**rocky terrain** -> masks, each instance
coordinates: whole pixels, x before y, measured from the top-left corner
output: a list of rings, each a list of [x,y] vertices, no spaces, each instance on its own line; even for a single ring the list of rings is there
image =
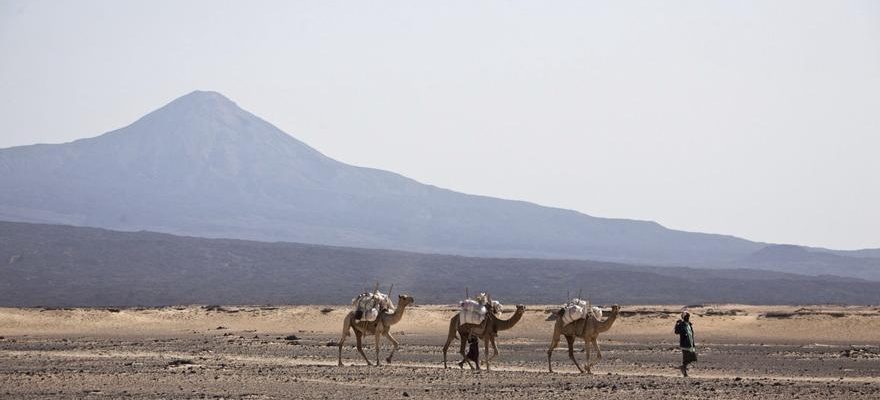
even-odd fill
[[[75,398],[175,399],[390,398],[448,399],[452,396],[462,398],[538,399],[596,397],[620,399],[721,398],[835,399],[876,398],[880,395],[880,354],[876,333],[880,327],[880,310],[875,307],[789,307],[706,305],[691,307],[701,360],[693,366],[690,378],[682,378],[675,367],[680,358],[671,329],[680,308],[657,306],[626,306],[612,329],[600,337],[604,359],[594,369],[594,375],[578,375],[562,347],[553,354],[555,374],[547,373],[546,349],[553,322],[547,320],[554,306],[530,306],[519,324],[499,337],[500,356],[492,362],[492,372],[458,369],[456,351],[450,350],[451,369],[442,369],[441,350],[452,306],[414,306],[392,331],[402,345],[391,365],[368,367],[349,344],[343,348],[343,367],[336,366],[337,347],[331,345],[338,339],[345,308],[340,306],[237,307],[201,306],[131,309],[0,309],[0,399]],[[366,345],[366,355],[375,357],[371,338]],[[584,357],[578,344],[576,357]]]

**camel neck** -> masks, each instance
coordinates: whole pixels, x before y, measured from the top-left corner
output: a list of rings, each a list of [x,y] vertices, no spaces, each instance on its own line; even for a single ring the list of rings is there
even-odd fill
[[[620,311],[612,311],[611,315],[607,319],[603,321],[599,321],[597,325],[597,331],[601,333],[607,331],[611,328],[615,321]]]
[[[394,313],[393,313],[389,322],[391,324],[395,324],[399,322],[402,318],[404,311],[408,304],[409,303],[404,303],[402,304],[396,308]]]
[[[518,309],[510,319],[504,320],[498,319],[496,325],[496,330],[500,331],[509,329],[516,325],[523,315],[525,311]]]

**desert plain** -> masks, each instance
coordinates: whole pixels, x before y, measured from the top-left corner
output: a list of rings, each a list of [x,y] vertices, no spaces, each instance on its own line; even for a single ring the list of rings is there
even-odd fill
[[[491,372],[458,368],[457,340],[449,351],[450,369],[443,369],[441,349],[448,331],[448,322],[457,310],[451,305],[415,305],[408,308],[401,322],[391,329],[401,345],[390,365],[383,361],[391,346],[383,339],[382,366],[367,366],[348,339],[342,353],[343,367],[337,366],[337,346],[347,306],[331,305],[273,306],[181,306],[157,308],[0,308],[0,399],[396,399],[409,398],[548,399],[591,398],[614,399],[743,399],[756,397],[786,399],[880,399],[880,306],[803,306],[691,305],[700,360],[692,366],[690,378],[680,377],[680,354],[672,328],[682,306],[623,305],[613,328],[599,337],[604,358],[593,369],[593,375],[579,374],[567,355],[564,339],[553,355],[554,373],[547,372],[547,349],[553,326],[553,305],[530,305],[515,328],[499,333],[500,355],[491,362]],[[375,360],[372,337],[365,341],[365,353]],[[583,342],[577,341],[575,356],[583,360]],[[512,314],[513,306],[508,306],[505,318]]]

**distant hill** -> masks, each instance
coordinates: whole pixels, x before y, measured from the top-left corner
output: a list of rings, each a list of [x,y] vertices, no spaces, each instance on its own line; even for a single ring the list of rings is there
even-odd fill
[[[823,303],[880,304],[880,283],[832,277],[809,277],[785,273],[750,270],[710,270],[673,267],[650,267],[591,261],[481,258],[285,243],[271,243],[224,239],[206,239],[145,232],[117,232],[100,229],[52,225],[0,222],[0,306],[148,306],[178,304],[343,304],[378,280],[385,287],[393,282],[396,292],[412,293],[419,303],[454,303],[462,298],[465,286],[473,292],[487,290],[506,303],[559,303],[565,300],[566,292],[582,290],[596,303],[652,303],[683,304],[728,302],[762,304]]]
[[[812,275],[836,275],[856,277],[864,279],[880,280],[880,258],[873,258],[866,250],[854,256],[845,256],[840,254],[849,254],[853,252],[843,252],[833,253],[792,245],[770,245],[754,253],[742,260],[742,264],[755,268],[798,273]]]
[[[834,250],[819,248],[810,248],[811,251],[823,252],[828,253],[835,254],[843,256],[851,257],[866,258],[873,258],[880,259],[880,249],[872,249],[850,250]]]

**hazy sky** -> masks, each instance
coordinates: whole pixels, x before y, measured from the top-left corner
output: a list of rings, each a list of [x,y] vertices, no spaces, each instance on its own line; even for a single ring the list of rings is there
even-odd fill
[[[215,90],[335,159],[348,163],[391,170],[427,183],[456,190],[579,210],[590,215],[655,220],[670,228],[737,235],[754,240],[841,248],[880,247],[880,1],[496,1],[372,2],[18,1],[0,0],[0,147],[68,141],[116,129],[194,89]]]

